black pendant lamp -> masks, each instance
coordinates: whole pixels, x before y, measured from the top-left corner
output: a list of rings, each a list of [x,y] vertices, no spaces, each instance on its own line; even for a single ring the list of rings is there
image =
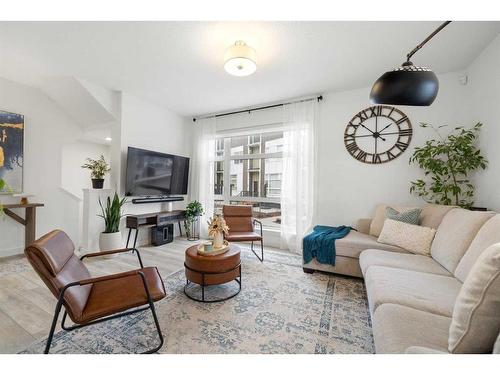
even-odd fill
[[[439,83],[436,75],[429,68],[414,66],[410,59],[415,53],[419,50],[435,35],[452,21],[447,21],[442,24],[420,44],[407,54],[407,60],[401,66],[391,71],[384,73],[373,85],[370,95],[371,102],[378,104],[403,105],[414,106],[428,106],[433,103],[437,95],[439,87]]]

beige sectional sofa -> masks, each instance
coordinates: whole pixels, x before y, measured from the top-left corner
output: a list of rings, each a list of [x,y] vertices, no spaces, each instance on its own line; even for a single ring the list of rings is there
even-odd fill
[[[363,277],[359,262],[359,257],[362,252],[367,249],[375,249],[408,254],[408,252],[398,247],[377,242],[385,220],[385,209],[387,205],[382,204],[377,206],[374,217],[370,218],[359,219],[354,225],[355,230],[353,230],[345,237],[336,241],[336,262],[335,266],[327,265],[318,263],[315,259],[308,263],[303,265],[304,272],[310,272],[316,270],[358,277]],[[453,208],[452,206],[432,205],[427,205],[422,209],[420,225],[433,228],[437,228],[441,222],[445,214]],[[408,207],[390,206],[399,209],[408,209],[413,207]]]
[[[337,240],[337,257],[347,258],[331,267],[307,263],[303,268],[311,268],[355,276],[364,276],[372,322],[376,353],[447,353],[492,352],[494,342],[500,331],[500,243],[500,214],[465,210],[455,207],[428,205],[423,208],[420,225],[437,228],[431,248],[431,256],[416,255],[392,246],[387,247],[375,241],[383,225],[385,206],[380,205],[372,221],[364,219],[356,232],[352,232],[342,240]],[[486,275],[494,275],[487,280],[480,280]]]

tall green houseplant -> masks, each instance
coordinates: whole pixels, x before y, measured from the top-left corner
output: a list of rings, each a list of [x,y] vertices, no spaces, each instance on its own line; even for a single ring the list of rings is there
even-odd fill
[[[196,230],[193,225],[204,212],[204,210],[201,203],[197,201],[191,201],[186,207],[186,219],[185,224],[186,236],[189,238],[187,239],[196,237],[196,233],[192,233]]]
[[[105,231],[102,233],[115,233],[119,232],[119,228],[120,220],[122,216],[122,208],[126,201],[125,197],[120,200],[116,192],[112,200],[108,196],[104,207],[99,197],[99,204],[101,208],[102,214],[97,215],[105,220]]]
[[[477,146],[477,142],[482,124],[478,122],[473,128],[456,127],[444,137],[441,132],[445,126],[436,127],[425,123],[420,123],[421,128],[430,128],[436,133],[437,139],[427,141],[423,147],[416,147],[409,164],[416,163],[423,171],[426,179],[420,179],[411,182],[410,192],[415,194],[429,202],[447,205],[454,205],[469,208],[473,205],[475,188],[470,178],[471,173],[479,169],[485,169],[488,163]]]

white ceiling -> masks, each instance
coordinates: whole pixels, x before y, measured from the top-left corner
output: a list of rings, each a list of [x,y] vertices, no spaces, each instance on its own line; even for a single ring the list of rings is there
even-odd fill
[[[0,22],[0,76],[38,87],[46,77],[76,76],[115,90],[125,90],[184,115],[204,114],[333,90],[342,90],[369,86],[383,72],[400,64],[408,52],[431,32],[441,22]],[[428,45],[415,55],[413,61],[418,65],[429,66],[439,74],[465,68],[500,31],[500,22],[453,22],[434,38]],[[240,38],[257,50],[258,70],[254,75],[247,77],[233,77],[224,72],[222,61],[225,49]]]

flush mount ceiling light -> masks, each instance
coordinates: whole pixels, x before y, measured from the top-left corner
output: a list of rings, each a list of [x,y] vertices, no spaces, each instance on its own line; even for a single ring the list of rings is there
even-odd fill
[[[224,68],[226,71],[228,73],[235,76],[246,76],[250,75],[255,72],[257,68],[256,61],[256,53],[254,49],[248,46],[245,42],[241,41],[236,41],[234,45],[228,48],[225,53],[224,60]]]
[[[391,71],[384,73],[375,83],[372,88],[370,95],[370,99],[373,103],[380,104],[418,106],[428,106],[432,104],[437,95],[439,87],[439,83],[436,75],[429,68],[414,66],[410,59],[415,53],[419,50],[435,35],[452,21],[447,21],[442,24],[421,43],[407,54],[407,60],[401,66]]]

